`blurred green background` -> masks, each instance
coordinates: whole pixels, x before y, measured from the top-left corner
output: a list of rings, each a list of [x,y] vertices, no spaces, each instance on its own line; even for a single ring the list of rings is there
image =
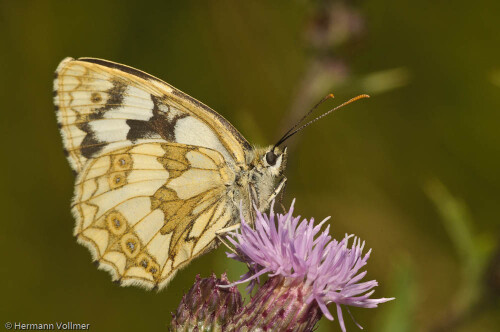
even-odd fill
[[[178,274],[166,290],[156,293],[134,288],[121,288],[111,282],[108,274],[93,267],[88,250],[74,242],[70,205],[74,179],[63,153],[52,105],[52,80],[55,67],[65,57],[98,57],[130,65],[157,76],[214,108],[234,124],[252,144],[272,144],[306,111],[330,91],[337,97],[320,107],[323,112],[360,92],[373,95],[313,125],[289,141],[290,150],[286,204],[297,197],[296,212],[319,219],[332,214],[332,236],[339,238],[350,232],[362,237],[373,251],[367,266],[368,278],[381,282],[374,296],[398,298],[375,309],[350,308],[355,318],[367,331],[494,331],[500,324],[500,257],[498,253],[500,186],[500,29],[498,23],[500,4],[498,0],[466,1],[176,1],[39,1],[0,1],[0,34],[3,46],[0,55],[1,138],[2,142],[0,249],[2,253],[0,322],[44,322],[67,321],[90,323],[93,331],[164,331],[183,293],[192,285],[195,275],[227,272],[234,281],[246,268],[225,258],[224,247],[202,257]],[[339,331],[338,322],[321,319],[318,331]],[[345,312],[347,329],[358,330]]]

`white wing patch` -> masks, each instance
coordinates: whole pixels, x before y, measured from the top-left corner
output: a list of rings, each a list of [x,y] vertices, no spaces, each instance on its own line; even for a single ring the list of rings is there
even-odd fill
[[[175,128],[175,132],[176,142],[183,144],[206,147],[220,152],[228,163],[234,163],[228,152],[214,133],[208,126],[199,120],[192,117],[186,117],[177,121]]]
[[[100,141],[108,142],[123,141],[127,139],[127,135],[130,128],[126,125],[126,120],[122,119],[99,119],[101,120],[91,122],[89,124],[91,128],[94,133],[95,138]],[[87,133],[83,133],[83,137],[87,135]]]
[[[211,189],[220,187],[224,185],[224,183],[220,175],[216,170],[194,169],[189,169],[180,176],[170,181],[167,187],[175,191],[180,199],[188,199],[198,195]]]

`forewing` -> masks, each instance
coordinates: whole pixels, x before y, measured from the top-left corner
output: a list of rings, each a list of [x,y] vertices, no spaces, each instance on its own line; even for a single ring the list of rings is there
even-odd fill
[[[144,142],[173,142],[209,148],[220,152],[228,164],[241,164],[245,162],[245,150],[251,149],[250,145],[236,129],[224,118],[203,104],[160,80],[134,68],[99,59],[85,58],[77,60],[67,58],[58,65],[54,82],[55,103],[58,121],[64,141],[64,147],[71,165],[76,172],[80,172],[89,160],[112,150]]]
[[[225,194],[225,184],[234,180],[220,153],[210,149],[171,143],[143,143],[102,154],[88,163],[77,178],[73,211],[77,221],[74,232],[79,242],[88,247],[100,268],[110,271],[113,279],[124,285],[137,285],[149,288],[166,286],[177,270],[215,245],[215,232],[234,223],[232,216],[233,206]]]

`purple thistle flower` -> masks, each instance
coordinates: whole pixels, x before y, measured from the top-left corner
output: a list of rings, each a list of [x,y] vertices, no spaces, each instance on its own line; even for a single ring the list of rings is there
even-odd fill
[[[284,215],[274,213],[272,204],[269,216],[256,210],[255,228],[251,228],[241,215],[241,231],[236,233],[231,232],[227,238],[235,246],[237,254],[228,254],[229,257],[248,263],[250,268],[249,272],[233,285],[251,281],[250,287],[254,286],[259,276],[267,273],[271,277],[285,278],[287,284],[299,285],[300,289],[306,290],[302,296],[304,305],[317,304],[324,316],[331,320],[335,319],[326,306],[332,302],[336,304],[338,318],[341,329],[346,332],[341,305],[369,308],[377,307],[379,303],[386,302],[395,298],[370,299],[378,283],[374,280],[361,282],[367,271],[358,272],[366,263],[372,250],[363,255],[364,242],[352,235],[347,235],[340,241],[332,240],[329,234],[329,226],[321,233],[321,227],[329,218],[324,219],[320,224],[314,226],[314,219],[300,221],[301,217],[293,217],[293,201],[289,211]],[[353,238],[350,247],[348,241]]]

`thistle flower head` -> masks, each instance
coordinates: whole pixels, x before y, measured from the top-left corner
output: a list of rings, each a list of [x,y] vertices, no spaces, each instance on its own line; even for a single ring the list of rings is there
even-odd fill
[[[290,283],[299,283],[302,289],[308,290],[304,297],[304,304],[316,303],[326,318],[333,321],[333,317],[326,305],[332,302],[336,304],[339,323],[344,332],[345,326],[342,314],[341,305],[371,308],[377,307],[378,304],[394,299],[390,298],[370,299],[373,292],[372,288],[379,284],[374,280],[361,282],[367,271],[360,272],[361,267],[365,266],[370,255],[371,249],[363,255],[364,243],[352,235],[346,235],[341,241],[333,240],[329,234],[329,225],[321,232],[322,225],[330,218],[325,219],[315,226],[314,219],[301,221],[301,216],[293,217],[293,203],[287,214],[282,215],[274,213],[272,205],[269,216],[256,210],[255,228],[251,228],[241,215],[241,225],[240,232],[234,233],[229,233],[228,240],[235,246],[237,254],[228,254],[229,257],[247,262],[252,269],[243,278],[234,284],[250,281],[255,282],[260,275],[267,274],[271,277],[285,278]]]

